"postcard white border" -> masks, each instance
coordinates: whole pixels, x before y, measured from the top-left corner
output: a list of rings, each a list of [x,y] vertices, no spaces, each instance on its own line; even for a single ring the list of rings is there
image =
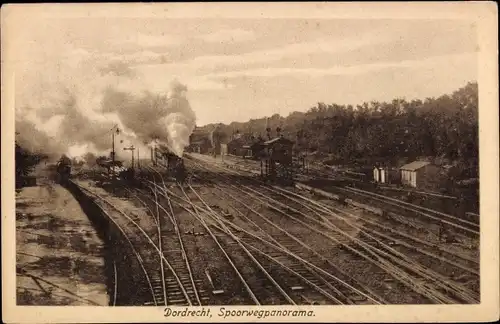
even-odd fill
[[[441,2],[303,3],[214,3],[80,4],[40,4],[6,5],[1,8],[2,100],[1,118],[2,134],[1,140],[2,158],[1,182],[2,192],[2,314],[4,322],[14,323],[139,322],[221,322],[225,321],[238,322],[437,322],[493,321],[499,318],[499,198],[498,83],[498,37],[497,33],[498,15],[496,2],[468,2]],[[122,307],[16,306],[15,277],[15,252],[14,137],[14,72],[10,63],[15,59],[13,44],[16,33],[15,21],[22,21],[34,15],[72,18],[92,16],[116,17],[187,18],[201,17],[212,18],[314,18],[329,19],[338,18],[361,19],[385,18],[406,19],[463,19],[475,21],[478,27],[479,51],[478,67],[480,143],[481,265],[481,303],[477,305],[442,305],[324,306],[296,307],[307,310],[314,310],[315,317],[291,317],[269,318],[240,317],[225,319],[216,316],[220,307],[212,307],[213,318],[164,318],[163,308],[141,307]],[[263,310],[286,309],[291,307],[267,307],[258,307]],[[227,309],[249,309],[249,307],[235,307],[223,306]]]

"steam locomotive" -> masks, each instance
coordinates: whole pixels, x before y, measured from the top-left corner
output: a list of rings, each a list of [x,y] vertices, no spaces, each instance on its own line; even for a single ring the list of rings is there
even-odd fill
[[[187,171],[184,163],[184,159],[171,152],[171,151],[165,148],[160,149],[156,149],[156,163],[166,168],[169,175],[173,177],[179,182],[184,182],[187,176]]]
[[[72,168],[71,164],[71,160],[67,157],[63,155],[57,163],[56,166],[57,179],[59,183],[64,183],[68,181],[70,177],[71,173],[71,168]]]

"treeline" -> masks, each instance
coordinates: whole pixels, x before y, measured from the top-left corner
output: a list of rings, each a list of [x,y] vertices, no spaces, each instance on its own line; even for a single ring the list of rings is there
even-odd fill
[[[415,100],[395,99],[390,102],[367,102],[356,106],[319,103],[304,113],[295,111],[285,118],[276,114],[268,118],[267,122],[274,132],[277,127],[281,127],[284,135],[296,142],[297,152],[307,152],[334,163],[362,163],[369,164],[378,162],[387,163],[396,163],[402,159],[412,160],[422,156],[446,158],[452,161],[460,161],[477,166],[478,154],[478,86],[476,82],[471,82],[453,93],[434,98],[428,98],[424,100]],[[233,122],[229,125],[218,125],[227,138],[236,132],[251,133],[255,136],[266,136],[266,117],[242,123]]]
[[[23,177],[29,176],[34,169],[36,165],[40,163],[43,160],[47,158],[47,156],[42,154],[37,154],[30,151],[22,147],[16,142],[15,145],[15,171],[16,183],[22,181]]]

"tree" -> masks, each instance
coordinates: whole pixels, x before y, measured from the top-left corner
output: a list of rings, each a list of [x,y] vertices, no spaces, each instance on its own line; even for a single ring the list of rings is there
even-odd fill
[[[35,154],[23,148],[15,141],[15,171],[16,181],[18,181],[23,177],[28,176],[34,169],[37,164],[42,160],[48,157],[41,154]]]
[[[219,129],[230,136],[233,129],[248,130],[265,135],[266,124],[273,130],[278,126],[283,127],[283,134],[297,141],[295,148],[297,152],[309,151],[333,155],[338,159],[347,163],[353,162],[359,157],[366,159],[368,164],[378,160],[391,161],[403,158],[409,160],[422,156],[430,156],[443,157],[465,161],[471,165],[478,165],[478,90],[477,83],[471,82],[451,94],[445,94],[439,97],[408,101],[402,98],[396,98],[388,102],[366,102],[353,106],[319,103],[304,113],[294,112],[285,118],[276,114],[269,118],[254,119],[247,123],[232,123]]]

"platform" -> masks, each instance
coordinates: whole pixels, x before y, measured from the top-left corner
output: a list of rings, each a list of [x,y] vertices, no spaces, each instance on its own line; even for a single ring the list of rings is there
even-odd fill
[[[89,220],[74,197],[64,188],[46,179],[39,180],[37,185],[20,189],[16,196],[16,215],[17,305],[84,305],[89,306],[108,305],[108,299],[106,283],[103,243],[96,233]]]

